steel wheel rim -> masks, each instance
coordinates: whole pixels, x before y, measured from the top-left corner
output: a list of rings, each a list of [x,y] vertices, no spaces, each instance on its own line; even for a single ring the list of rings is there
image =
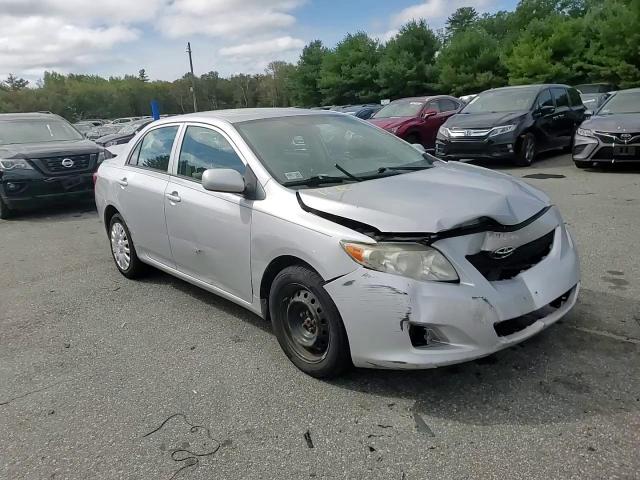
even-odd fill
[[[122,270],[127,271],[131,262],[129,241],[123,225],[117,222],[113,224],[111,231],[111,242],[112,252],[117,265]]]
[[[329,349],[330,339],[330,324],[324,315],[324,311],[317,298],[310,290],[301,285],[291,285],[288,290],[290,294],[283,299],[281,306],[281,312],[284,330],[287,341],[296,354],[307,362],[318,363],[326,357]]]

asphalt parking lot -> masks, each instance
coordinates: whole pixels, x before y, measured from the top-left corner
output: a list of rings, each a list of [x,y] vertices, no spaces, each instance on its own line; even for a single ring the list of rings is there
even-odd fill
[[[640,170],[583,171],[575,168],[567,155],[542,159],[529,169],[502,168],[545,190],[560,207],[578,245],[582,264],[582,290],[576,309],[560,323],[523,344],[479,361],[431,371],[409,372],[355,370],[339,380],[324,382],[303,375],[284,357],[267,323],[233,304],[157,271],[139,283],[124,279],[113,266],[105,231],[94,210],[88,207],[58,209],[28,214],[0,225],[0,478],[13,479],[196,479],[279,479],[328,478],[413,480],[431,478],[638,479],[640,429]]]

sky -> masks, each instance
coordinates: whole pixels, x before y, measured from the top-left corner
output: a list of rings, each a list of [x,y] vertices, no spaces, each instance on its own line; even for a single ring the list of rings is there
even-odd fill
[[[185,52],[187,40],[191,42],[196,76],[214,70],[225,76],[237,73],[259,73],[273,60],[296,62],[304,45],[317,38],[331,48],[348,33],[363,31],[384,42],[391,37],[403,23],[415,18],[424,18],[433,29],[442,28],[451,12],[462,6],[472,6],[481,13],[514,9],[518,0],[98,0],[0,0],[0,80],[10,73],[35,81],[48,69],[64,73],[81,73],[114,76],[133,74],[144,68],[151,79],[173,80],[182,76],[188,69],[188,59]]]

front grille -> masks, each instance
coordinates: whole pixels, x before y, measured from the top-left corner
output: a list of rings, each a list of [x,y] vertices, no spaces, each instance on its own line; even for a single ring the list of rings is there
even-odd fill
[[[94,155],[88,154],[84,154],[80,155],[61,156],[41,158],[36,160],[45,172],[57,174],[83,171],[88,170],[91,166]],[[64,164],[67,159],[71,160],[72,164],[71,166],[65,166]]]
[[[618,160],[640,160],[640,147],[636,146],[636,155],[614,156],[614,148],[609,146],[605,146],[600,148],[591,158],[593,160],[606,160],[611,161],[615,159]]]
[[[522,316],[498,322],[494,324],[494,330],[499,337],[505,337],[521,331],[532,325],[537,321],[548,316],[562,306],[569,298],[574,288],[568,291],[547,305],[537,310]]]
[[[492,257],[492,252],[483,251],[476,254],[466,256],[467,260],[489,281],[507,280],[512,278],[534,266],[547,256],[552,249],[555,231],[553,231],[531,242],[516,248],[512,254],[505,258],[500,259]]]
[[[617,132],[613,133],[605,132],[594,131],[595,136],[605,143],[610,144],[614,143],[617,144],[622,145],[639,142],[640,140],[640,132]]]

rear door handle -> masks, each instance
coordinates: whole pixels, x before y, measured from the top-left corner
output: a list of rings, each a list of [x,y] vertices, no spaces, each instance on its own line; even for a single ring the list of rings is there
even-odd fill
[[[117,183],[121,186],[124,187],[128,186],[128,182],[126,177],[118,180],[117,179]]]
[[[178,192],[173,192],[169,194],[166,194],[166,198],[172,202],[177,203],[178,203],[181,201],[181,197],[179,196]]]

